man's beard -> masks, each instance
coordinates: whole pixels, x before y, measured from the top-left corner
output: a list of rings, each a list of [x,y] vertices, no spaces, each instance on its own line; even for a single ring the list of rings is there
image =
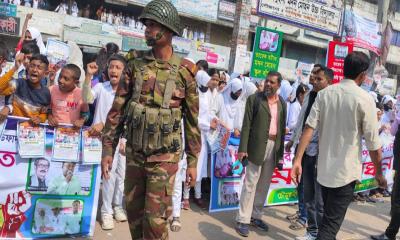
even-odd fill
[[[264,90],[263,95],[266,97],[270,97],[275,95],[277,91],[276,89],[275,92],[272,88],[269,92],[265,87]]]

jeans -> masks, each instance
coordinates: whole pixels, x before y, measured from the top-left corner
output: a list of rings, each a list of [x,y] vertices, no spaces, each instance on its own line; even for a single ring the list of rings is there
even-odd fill
[[[323,202],[321,190],[321,185],[317,181],[317,173],[316,166],[317,156],[309,156],[305,154],[303,158],[303,175],[304,201],[305,207],[307,211],[307,222],[308,224],[307,231],[311,236],[316,237],[318,233],[318,228],[322,221],[323,215]]]
[[[342,187],[335,188],[331,188],[327,187],[321,185],[322,194],[324,205],[324,213],[321,225],[320,225],[317,237],[317,240],[335,240],[338,232],[344,219],[347,209],[351,202],[353,197],[356,181],[354,181]]]
[[[391,198],[391,219],[390,223],[385,232],[385,235],[390,239],[395,239],[400,227],[400,187],[399,183],[400,179],[399,176],[398,171],[396,171],[394,179],[394,181]]]

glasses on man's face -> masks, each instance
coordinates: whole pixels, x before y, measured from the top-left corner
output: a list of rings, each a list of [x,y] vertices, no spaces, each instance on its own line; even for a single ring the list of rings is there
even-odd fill
[[[45,65],[41,64],[35,64],[31,63],[30,65],[29,63],[29,68],[33,70],[37,68],[38,70],[43,71],[46,69]]]
[[[49,168],[49,165],[47,164],[37,164],[36,166],[39,168]]]

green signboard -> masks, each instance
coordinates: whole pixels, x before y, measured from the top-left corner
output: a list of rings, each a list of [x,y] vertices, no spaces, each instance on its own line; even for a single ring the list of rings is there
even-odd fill
[[[278,31],[269,29],[264,27],[257,27],[254,43],[252,62],[251,70],[250,75],[254,78],[265,79],[265,78],[269,71],[277,70],[279,65],[279,61],[281,54],[283,35],[283,33]]]
[[[17,6],[16,5],[0,2],[0,15],[7,16],[16,17],[17,10]]]

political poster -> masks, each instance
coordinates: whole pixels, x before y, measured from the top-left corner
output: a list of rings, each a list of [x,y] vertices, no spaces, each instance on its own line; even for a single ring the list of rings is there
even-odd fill
[[[27,121],[20,121],[17,127],[18,145],[18,152],[21,157],[22,158],[43,157],[45,154],[45,136],[46,138],[45,129],[43,126],[35,126]]]
[[[240,167],[234,165],[237,159],[237,139],[231,137],[226,148],[211,155],[211,168],[214,172],[211,176],[211,191],[209,211],[214,212],[232,210],[236,210],[238,207],[242,187],[246,171],[245,168],[241,169],[240,174],[233,174],[234,171],[239,169]],[[292,181],[290,175],[292,167],[292,162],[294,158],[294,149],[290,152],[285,152],[283,159],[284,161],[282,170],[274,169],[268,193],[265,202],[265,206],[270,206],[297,203],[298,199],[296,186]],[[368,152],[365,143],[362,143],[362,167],[361,181],[356,185],[355,192],[361,192],[377,188],[377,184],[374,178],[375,174],[375,169]],[[394,137],[387,132],[383,132],[380,136],[382,144],[382,165],[383,173],[386,178],[389,185],[393,184],[393,177],[392,173],[393,165],[393,145]],[[286,135],[285,140],[285,145],[289,140],[291,135]]]
[[[51,238],[81,236],[93,236],[99,194],[100,180],[100,169],[98,165],[83,165],[79,162],[57,162],[51,161],[53,144],[54,130],[46,125],[46,151],[44,157],[24,159],[19,156],[17,148],[18,141],[17,132],[17,127],[20,121],[27,121],[25,119],[9,117],[4,131],[0,138],[0,238],[29,238]]]
[[[231,134],[230,129],[226,127],[223,123],[219,122],[215,130],[211,131],[207,134],[207,141],[210,147],[210,152],[212,153],[216,153],[216,152],[226,148],[229,139]]]
[[[375,53],[379,56],[381,53],[381,24],[371,20],[365,18],[358,15],[352,11],[346,9],[345,13],[344,30],[344,37],[346,38],[346,42],[353,43],[355,47],[363,48],[371,51]]]
[[[257,27],[255,37],[251,68],[250,75],[254,78],[265,79],[265,78],[269,71],[277,70],[279,66],[279,61],[281,54],[283,35],[283,33],[278,31],[269,29],[264,27]]]
[[[341,24],[343,4],[341,0],[326,1],[324,0],[277,0],[273,1],[269,0],[259,0],[257,8],[257,14],[261,16],[274,19],[295,25],[324,33],[330,35],[335,35],[339,34]]]
[[[55,130],[53,142],[53,151],[52,160],[57,161],[63,161],[78,162],[79,160],[80,135],[80,131],[72,127],[57,127]]]
[[[100,164],[101,160],[102,152],[102,147],[101,136],[94,136],[89,133],[89,129],[88,128],[82,131],[82,162],[85,164]]]
[[[353,50],[354,45],[351,43],[345,43],[333,41],[330,41],[329,44],[327,54],[327,67],[332,69],[334,73],[334,75],[333,84],[338,83],[344,78],[343,70],[344,62],[345,57],[350,53],[354,51]]]

